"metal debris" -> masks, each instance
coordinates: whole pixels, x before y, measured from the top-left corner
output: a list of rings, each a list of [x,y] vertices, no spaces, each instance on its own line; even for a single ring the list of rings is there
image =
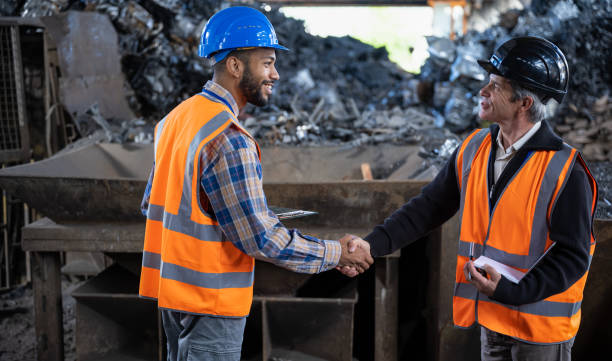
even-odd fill
[[[48,16],[56,14],[63,10],[68,6],[69,0],[50,0],[46,1],[36,0],[27,0],[23,5],[23,7],[20,12],[21,17],[37,17]]]
[[[489,56],[498,44],[513,36],[536,35],[549,38],[566,53],[572,74],[569,94],[563,104],[553,108],[552,120],[559,132],[567,136],[568,141],[583,151],[587,159],[602,160],[612,158],[609,134],[608,113],[596,116],[597,101],[610,92],[612,81],[607,62],[611,57],[612,0],[533,0],[526,9],[512,9],[498,16],[499,22],[481,32],[471,31],[454,41],[444,38],[428,37],[430,56],[418,76],[406,72],[389,61],[385,48],[375,48],[350,37],[316,37],[305,32],[303,22],[286,17],[275,8],[261,7],[275,27],[280,42],[293,50],[279,54],[277,65],[281,76],[270,104],[265,108],[245,107],[240,118],[262,145],[281,144],[347,144],[414,143],[441,126],[462,137],[478,125],[478,93],[487,77],[475,60]],[[28,0],[19,12],[24,16],[73,10],[102,12],[109,16],[118,33],[122,68],[131,88],[127,95],[130,107],[139,117],[153,124],[182,100],[199,91],[203,83],[212,77],[211,68],[196,55],[199,35],[208,17],[225,5],[222,1],[166,0],[90,0],[78,2]],[[150,137],[133,135],[125,139],[143,140]]]

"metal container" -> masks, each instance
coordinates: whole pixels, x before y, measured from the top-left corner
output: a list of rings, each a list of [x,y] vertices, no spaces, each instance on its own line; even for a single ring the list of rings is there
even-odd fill
[[[143,219],[139,207],[153,160],[153,150],[151,145],[125,144],[92,144],[85,147],[62,152],[50,158],[38,162],[6,168],[0,170],[0,187],[28,204],[39,212],[57,222],[68,221],[129,221]]]

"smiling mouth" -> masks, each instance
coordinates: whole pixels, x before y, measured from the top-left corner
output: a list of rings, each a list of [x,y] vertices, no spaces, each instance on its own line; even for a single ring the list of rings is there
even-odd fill
[[[273,88],[273,83],[264,83],[264,87],[271,95]]]

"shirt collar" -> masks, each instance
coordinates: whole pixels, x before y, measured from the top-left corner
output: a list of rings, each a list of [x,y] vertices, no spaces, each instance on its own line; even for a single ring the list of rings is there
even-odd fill
[[[535,125],[519,139],[506,150],[503,146],[501,130],[499,132],[496,139],[497,145],[499,150],[501,150],[506,154],[514,152],[520,149],[539,129],[541,125],[541,121],[539,121],[534,124]]]
[[[239,108],[232,94],[220,85],[210,80],[205,83],[204,89],[209,91],[217,95],[225,100],[230,105],[231,109],[230,109],[234,114],[237,117],[239,113]]]

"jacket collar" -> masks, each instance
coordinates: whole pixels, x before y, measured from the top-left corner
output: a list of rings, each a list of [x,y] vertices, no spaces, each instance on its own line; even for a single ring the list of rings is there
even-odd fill
[[[555,134],[547,120],[543,120],[539,130],[525,143],[521,149],[535,151],[539,150],[550,151],[557,151],[562,149],[563,141],[557,134]],[[489,128],[493,144],[495,144],[499,131],[499,125],[493,123]]]

